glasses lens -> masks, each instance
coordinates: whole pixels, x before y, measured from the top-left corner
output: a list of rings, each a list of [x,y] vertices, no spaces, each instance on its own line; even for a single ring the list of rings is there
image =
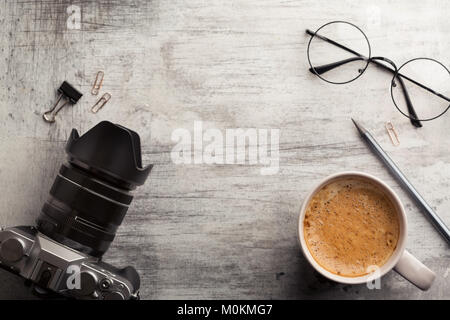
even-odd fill
[[[450,73],[448,69],[438,61],[426,58],[419,58],[409,61],[400,67],[392,82],[391,89],[392,98],[397,108],[401,113],[410,118],[423,121],[430,120],[440,116],[449,108],[450,102]],[[409,105],[408,100],[411,102]]]
[[[370,54],[370,45],[366,36],[358,27],[346,22],[331,22],[319,28],[309,42],[308,51],[308,58],[312,71],[322,79],[330,83],[341,84],[352,81],[359,77],[365,70],[368,66]]]

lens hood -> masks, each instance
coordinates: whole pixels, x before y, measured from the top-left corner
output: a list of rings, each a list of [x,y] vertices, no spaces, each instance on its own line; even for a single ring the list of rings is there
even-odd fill
[[[66,146],[66,152],[70,163],[80,167],[116,184],[117,183],[122,187],[128,189],[133,189],[138,185],[142,185],[150,173],[152,165],[142,168],[140,137],[137,133],[122,126],[106,121],[102,121],[90,130],[80,137],[76,129],[72,129],[71,133]]]

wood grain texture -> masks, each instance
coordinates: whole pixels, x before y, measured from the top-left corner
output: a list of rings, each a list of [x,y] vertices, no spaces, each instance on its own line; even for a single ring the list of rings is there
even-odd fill
[[[154,168],[147,183],[137,190],[134,202],[105,260],[117,266],[134,265],[142,276],[142,297],[146,299],[211,298],[326,299],[437,299],[450,298],[450,260],[449,247],[379,162],[359,139],[349,118],[353,116],[367,126],[443,219],[450,225],[450,182],[449,115],[415,130],[393,107],[389,94],[389,76],[371,67],[358,82],[341,86],[328,85],[308,72],[305,28],[314,29],[331,20],[351,20],[367,32],[375,55],[384,55],[399,63],[420,56],[434,57],[448,65],[450,48],[448,40],[450,3],[445,0],[358,1],[207,0],[64,1],[58,0],[20,1],[0,0],[0,178],[2,189],[0,200],[0,225],[32,224],[37,216],[64,156],[63,147],[72,127],[84,132],[101,120],[109,120],[132,128],[141,135],[144,163],[154,163]],[[307,192],[324,176],[342,170],[360,170],[379,176],[398,192],[405,204],[409,220],[408,249],[437,273],[437,279],[430,291],[422,292],[392,271],[382,278],[382,290],[369,290],[364,286],[345,286],[326,281],[313,271],[301,254],[297,242],[297,218],[300,205]],[[277,175],[263,176],[259,173],[260,166],[238,165],[174,165],[170,158],[172,131],[177,128],[192,129],[196,119],[211,128],[280,128],[280,170]],[[78,104],[61,112],[57,124],[47,125],[40,116],[56,99],[56,88],[66,79],[85,93]],[[97,115],[88,111],[98,98],[89,94],[97,70],[105,70],[105,79],[102,91],[111,93],[112,99]],[[21,286],[2,272],[0,278],[9,285],[0,289],[0,298],[23,297]],[[67,8],[77,4],[82,12],[81,30],[67,30]],[[400,135],[401,145],[393,148],[383,127],[386,120],[393,120]]]

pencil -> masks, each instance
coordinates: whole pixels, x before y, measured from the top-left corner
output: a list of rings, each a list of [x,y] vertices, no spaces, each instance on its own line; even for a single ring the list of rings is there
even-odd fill
[[[423,210],[433,225],[447,241],[450,245],[450,230],[438,215],[424,199],[409,181],[393,161],[380,146],[370,132],[353,119],[352,120],[362,138],[371,149],[383,162],[396,179],[402,184],[404,188],[416,202],[419,207]]]

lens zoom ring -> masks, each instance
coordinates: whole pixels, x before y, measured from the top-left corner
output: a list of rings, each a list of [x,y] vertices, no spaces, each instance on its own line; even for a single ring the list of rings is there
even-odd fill
[[[132,202],[133,196],[126,191],[120,190],[99,182],[88,175],[80,169],[75,168],[74,166],[70,166],[63,164],[60,169],[60,175],[84,187],[111,199],[118,202],[128,205]]]

